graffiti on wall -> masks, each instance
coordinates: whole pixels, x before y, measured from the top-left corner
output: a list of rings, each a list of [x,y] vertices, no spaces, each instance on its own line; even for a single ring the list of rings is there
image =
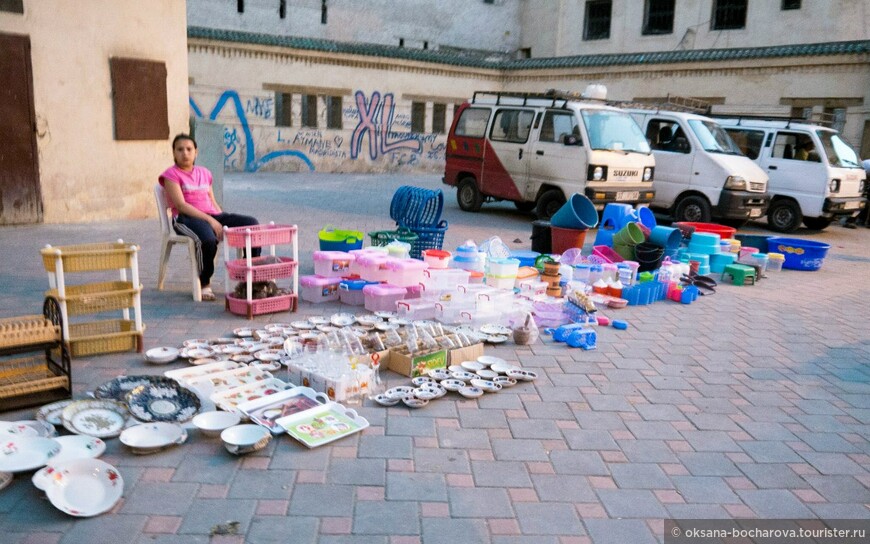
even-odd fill
[[[226,90],[219,98],[209,114],[208,119],[214,121],[229,101],[235,108],[235,113],[244,136],[245,161],[243,170],[247,172],[255,172],[269,162],[281,157],[293,157],[300,160],[310,171],[314,171],[315,167],[311,160],[303,153],[297,150],[289,149],[283,149],[269,152],[258,158],[253,135],[247,118],[246,109],[242,104],[237,92],[233,90]],[[235,127],[225,127],[225,148],[224,152],[226,169],[233,170],[239,169],[233,158],[237,150],[238,138]],[[189,102],[195,115],[203,117],[202,112],[191,96]],[[260,116],[264,116],[264,108],[260,106]],[[252,107],[250,99],[247,106]],[[268,116],[272,115],[270,106]]]
[[[422,145],[418,140],[411,138],[406,134],[398,135],[390,130],[395,113],[395,106],[392,93],[386,93],[383,97],[383,103],[381,103],[381,94],[377,91],[373,92],[371,98],[367,103],[364,92],[358,90],[355,94],[355,99],[359,116],[359,121],[352,134],[350,146],[350,154],[352,159],[358,158],[363,139],[368,136],[368,145],[369,157],[373,162],[381,155],[402,150],[418,153],[422,150]],[[391,142],[390,138],[398,138]],[[403,135],[406,139],[400,139]]]

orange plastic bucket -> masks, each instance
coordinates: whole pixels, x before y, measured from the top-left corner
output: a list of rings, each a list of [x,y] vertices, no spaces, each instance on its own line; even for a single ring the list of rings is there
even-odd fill
[[[582,248],[584,244],[587,230],[569,229],[551,226],[551,249],[554,254],[561,254],[572,248]]]

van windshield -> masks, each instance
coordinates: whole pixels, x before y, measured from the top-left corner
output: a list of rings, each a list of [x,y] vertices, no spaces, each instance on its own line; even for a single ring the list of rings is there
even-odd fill
[[[700,142],[704,150],[708,152],[741,155],[742,153],[728,134],[718,123],[696,119],[691,119],[688,122],[693,132]]]
[[[851,146],[847,143],[835,132],[820,129],[817,133],[822,143],[827,158],[830,165],[835,167],[858,168],[863,168],[857,154]]]
[[[650,153],[650,147],[643,133],[635,121],[627,112],[591,109],[581,111],[588,134],[590,148],[594,150],[603,150],[646,153]]]

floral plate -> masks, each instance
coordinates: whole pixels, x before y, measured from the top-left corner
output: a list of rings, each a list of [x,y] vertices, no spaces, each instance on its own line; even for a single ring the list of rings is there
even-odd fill
[[[50,481],[46,488],[47,497],[56,508],[69,515],[79,517],[91,517],[112,509],[122,497],[124,485],[123,479],[115,467],[98,459],[80,459],[56,465]]]
[[[62,425],[62,412],[67,406],[74,402],[73,400],[63,400],[43,406],[37,412],[35,416],[38,421],[45,421],[53,425]]]
[[[126,424],[129,418],[129,414],[125,405],[115,400],[97,400],[78,400],[65,407],[62,414],[62,425],[71,432],[101,438],[105,438],[118,436]]]
[[[32,470],[44,466],[56,455],[61,451],[61,445],[53,439],[42,437],[17,435],[4,439],[0,448],[0,471],[9,472],[19,472]]]
[[[201,404],[197,395],[170,378],[161,378],[161,380],[135,388],[127,396],[127,403],[133,416],[142,421],[149,422],[168,422],[181,423],[189,420],[199,411]]]
[[[84,435],[68,435],[54,438],[62,447],[61,452],[51,459],[52,464],[74,459],[87,458],[96,458],[101,456],[104,452],[106,448],[106,444],[102,439]]]

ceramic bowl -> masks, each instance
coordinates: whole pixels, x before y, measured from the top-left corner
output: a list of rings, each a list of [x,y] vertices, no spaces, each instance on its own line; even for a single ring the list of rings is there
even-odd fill
[[[231,412],[221,411],[208,411],[200,414],[194,417],[192,422],[205,436],[219,436],[224,430],[239,424],[240,420],[240,415]]]
[[[464,381],[466,382],[477,378],[477,375],[466,371],[460,371],[458,372],[454,372],[451,374],[452,378]]]
[[[465,382],[454,378],[448,378],[440,382],[440,385],[447,390],[452,391],[457,391],[463,387],[465,387]]]
[[[416,386],[421,386],[427,383],[434,383],[434,379],[427,376],[419,376],[412,379],[412,383]]]
[[[434,380],[440,381],[451,378],[450,372],[442,368],[433,369],[428,372],[428,376]]]
[[[230,427],[223,430],[220,435],[226,449],[233,454],[239,455],[257,451],[264,448],[269,442],[271,438],[271,434],[269,430],[259,425],[251,424],[244,424]]]
[[[499,373],[493,370],[487,369],[481,369],[476,372],[479,377],[486,379],[493,379],[500,375]]]
[[[171,363],[177,359],[180,353],[178,349],[171,347],[158,347],[145,351],[145,359],[147,363],[160,365]]]
[[[477,398],[483,395],[484,391],[478,387],[468,386],[464,386],[457,391],[462,395],[467,398]]]
[[[383,406],[393,406],[401,402],[402,398],[393,398],[389,397],[384,394],[380,394],[372,398],[374,401]]]
[[[494,378],[493,377],[493,381],[503,387],[510,387],[517,384],[517,380],[507,376],[498,376]]]
[[[475,361],[464,361],[459,365],[464,369],[470,372],[475,372],[484,369],[485,365],[479,362]]]
[[[484,355],[478,357],[476,361],[487,367],[491,367],[495,364],[507,365],[507,361],[501,358],[493,356]]]
[[[427,400],[431,400],[440,397],[438,390],[430,388],[421,388],[414,389],[413,394],[417,399]]]
[[[427,405],[430,401],[427,399],[422,399],[415,396],[407,396],[402,399],[403,403],[410,408],[420,408]]]
[[[496,392],[500,390],[502,386],[490,380],[480,379],[475,379],[470,382],[472,386],[476,387],[488,392]]]
[[[384,392],[385,396],[392,399],[401,399],[408,396],[412,394],[413,388],[406,386],[397,386],[399,387],[394,387]]]

